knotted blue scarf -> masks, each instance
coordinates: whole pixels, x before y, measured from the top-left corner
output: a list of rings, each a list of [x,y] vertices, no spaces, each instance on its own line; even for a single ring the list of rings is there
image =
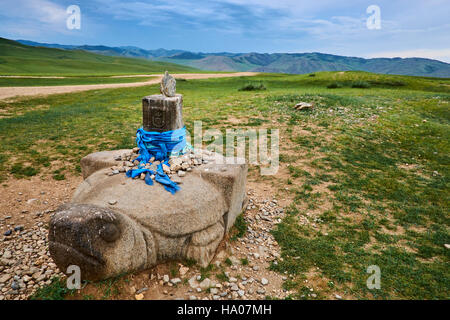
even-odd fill
[[[186,147],[186,128],[184,127],[179,129],[160,133],[161,132],[149,132],[141,128],[137,130],[137,135],[136,142],[139,149],[139,156],[136,160],[140,162],[138,169],[130,170],[126,173],[127,177],[134,178],[138,176],[142,173],[145,173],[145,183],[148,185],[153,185],[153,181],[150,175],[155,175],[155,181],[162,184],[166,190],[174,194],[181,188],[167,176],[163,170],[162,164],[165,164],[170,167],[169,162],[169,156],[182,154]],[[157,167],[156,172],[150,169],[146,169],[145,166],[153,156],[156,161],[160,161],[160,163]]]

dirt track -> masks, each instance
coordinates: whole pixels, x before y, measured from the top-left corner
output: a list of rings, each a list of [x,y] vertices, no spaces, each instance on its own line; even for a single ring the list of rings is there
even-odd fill
[[[159,83],[162,77],[163,76],[147,75],[155,77],[148,81],[131,83],[102,84],[86,85],[77,85],[55,86],[20,87],[0,87],[0,100],[18,96],[28,96],[45,95],[66,93],[111,88],[116,88],[133,87],[150,85]],[[192,79],[223,78],[228,77],[253,76],[259,74],[254,72],[237,72],[239,73],[217,74],[172,74],[175,78]]]

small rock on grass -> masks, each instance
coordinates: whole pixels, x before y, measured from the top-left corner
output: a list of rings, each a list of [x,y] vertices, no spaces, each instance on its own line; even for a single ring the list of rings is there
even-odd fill
[[[211,288],[210,291],[210,293],[214,295],[218,294],[218,289],[216,288]]]
[[[199,285],[199,286],[202,290],[206,290],[211,287],[211,280],[208,278],[204,279]]]
[[[181,276],[184,276],[189,270],[189,268],[187,267],[182,266],[179,268],[179,272]]]
[[[230,291],[239,291],[239,290],[238,286],[234,283],[232,284],[230,289],[232,290]]]
[[[189,284],[191,288],[196,289],[199,285],[197,281],[195,276],[191,278],[188,281]]]

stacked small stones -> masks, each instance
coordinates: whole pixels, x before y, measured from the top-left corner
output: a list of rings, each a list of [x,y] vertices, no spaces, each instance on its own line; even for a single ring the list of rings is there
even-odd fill
[[[169,75],[168,71],[165,71],[165,73],[162,79],[160,86],[160,91],[164,96],[169,97],[174,97],[176,94],[176,79]]]
[[[207,150],[194,151],[190,150],[183,155],[170,157],[168,164],[171,165],[162,164],[163,170],[174,182],[181,183],[183,182],[180,178],[185,177],[187,173],[191,171],[194,167],[214,161],[214,154]],[[139,157],[139,148],[137,147],[131,151],[115,157],[114,160],[119,161],[119,165],[111,167],[111,171],[106,173],[107,175],[112,176],[121,173],[125,173],[131,170],[139,169],[139,161],[135,160]],[[158,166],[161,162],[156,160],[153,156],[144,167],[145,168],[156,172]],[[146,173],[142,173],[138,178],[144,181]],[[151,178],[154,180],[156,176],[152,175]]]
[[[0,300],[14,300],[25,299],[30,295],[34,293],[38,288],[51,283],[51,278],[58,276],[62,277],[63,275],[52,261],[49,255],[48,248],[47,231],[44,227],[44,222],[38,222],[33,228],[16,232],[10,236],[5,238],[0,253]]]

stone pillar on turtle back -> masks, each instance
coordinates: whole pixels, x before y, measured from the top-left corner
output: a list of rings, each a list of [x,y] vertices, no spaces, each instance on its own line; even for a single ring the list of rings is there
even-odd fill
[[[167,261],[192,259],[204,268],[211,262],[220,243],[246,205],[247,165],[237,160],[233,165],[228,161],[214,162],[217,156],[206,150],[187,151],[183,154],[170,158],[182,164],[183,175],[181,189],[174,194],[169,193],[158,183],[147,185],[143,180],[127,178],[125,172],[138,165],[134,162],[139,148],[98,152],[88,155],[80,161],[84,180],[76,190],[70,202],[60,207],[51,218],[49,229],[49,248],[51,256],[61,271],[65,273],[70,265],[80,266],[82,279],[97,280],[146,269]],[[161,85],[161,94],[143,97],[143,126],[146,131],[162,132],[183,128],[182,109],[182,96],[175,93],[175,79],[165,73]],[[168,174],[175,176],[175,171]]]
[[[143,128],[145,131],[160,132],[170,131],[182,128],[184,125],[182,115],[182,94],[176,94],[176,80],[166,71],[160,85],[160,90],[161,94],[157,95],[151,95],[147,96],[142,99],[143,117]]]

